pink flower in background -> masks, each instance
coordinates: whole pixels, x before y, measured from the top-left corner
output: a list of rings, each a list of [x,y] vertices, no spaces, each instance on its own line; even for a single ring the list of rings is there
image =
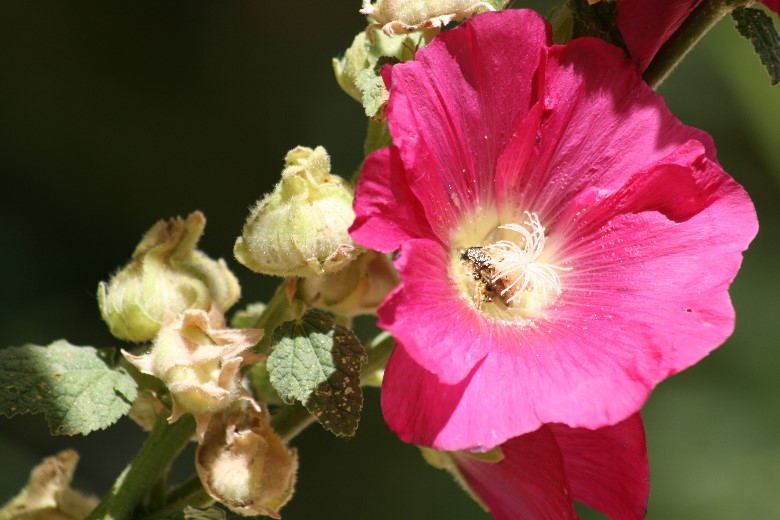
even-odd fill
[[[702,0],[618,0],[617,5],[616,23],[632,58],[641,71],[645,70],[660,48],[674,33]],[[762,3],[775,12],[780,14],[780,0],[763,0]]]
[[[579,39],[566,46],[552,46],[548,25],[533,11],[514,10],[480,15],[456,29],[440,35],[411,62],[394,66],[388,74],[390,94],[387,116],[394,145],[370,155],[365,162],[357,190],[352,235],[358,243],[383,252],[400,251],[395,263],[403,281],[378,309],[379,324],[398,339],[383,380],[382,405],[387,423],[405,441],[447,450],[488,449],[551,422],[592,429],[617,423],[639,410],[656,383],[693,364],[723,342],[733,332],[734,314],[727,290],[741,263],[741,254],[758,230],[754,208],[744,190],[719,167],[709,135],[681,124],[643,82],[620,50],[595,39]]]
[[[560,425],[547,425],[534,432],[508,440],[501,447],[504,458],[496,463],[486,462],[460,451],[451,455],[457,470],[471,489],[484,503],[496,520],[541,519],[577,520],[573,502],[575,500],[604,513],[613,520],[637,520],[645,517],[649,486],[649,473],[644,432],[639,413],[618,424],[596,430],[575,429]]]

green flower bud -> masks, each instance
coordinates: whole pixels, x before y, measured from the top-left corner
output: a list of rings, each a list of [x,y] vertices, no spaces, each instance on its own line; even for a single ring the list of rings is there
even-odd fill
[[[205,226],[205,216],[200,212],[194,212],[185,220],[178,218],[157,222],[144,236],[134,252],[130,263],[114,275],[108,283],[100,282],[98,289],[98,303],[103,320],[107,323],[112,334],[120,339],[136,342],[150,341],[155,337],[161,326],[166,313],[179,314],[188,309],[200,309],[207,310],[214,306],[224,312],[237,301],[240,295],[240,287],[236,278],[229,270],[223,260],[213,260],[195,248]]]
[[[330,160],[324,148],[298,147],[288,152],[282,178],[273,191],[258,202],[251,212],[240,236],[235,243],[234,253],[239,262],[256,272],[284,277],[321,275],[336,271],[350,262],[360,251],[350,238],[348,229],[354,219],[354,212],[352,208],[353,190],[351,184],[339,177],[330,174]]]
[[[362,314],[372,314],[388,294],[399,283],[399,277],[386,255],[375,251],[366,251],[346,267],[335,273],[323,276],[305,278],[298,283],[298,296],[311,306],[318,307],[343,316],[354,316]]]
[[[298,464],[296,451],[286,447],[281,439],[268,424],[268,414],[249,409],[244,412],[218,415],[214,418],[203,441],[196,450],[196,469],[206,491],[214,498],[235,512],[245,516],[264,515],[279,518],[278,510],[288,502],[293,494]]]
[[[227,329],[221,312],[213,308],[210,313],[200,310],[189,310],[162,326],[150,352],[142,356],[134,356],[122,350],[124,357],[143,373],[157,377],[166,385],[172,397],[173,407],[169,422],[174,422],[183,414],[190,413],[195,417],[198,435],[201,439],[211,417],[214,413],[224,410],[239,398],[254,402],[250,394],[240,385],[239,371],[242,366],[260,361],[262,357],[247,351],[262,338],[263,329]]]

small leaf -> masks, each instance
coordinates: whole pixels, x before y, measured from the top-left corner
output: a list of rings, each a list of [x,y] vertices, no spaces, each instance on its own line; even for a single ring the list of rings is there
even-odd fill
[[[512,1],[513,3],[513,0],[486,0],[486,4],[487,3],[491,5],[497,10],[499,10],[507,8]]]
[[[780,83],[780,38],[772,20],[766,13],[759,9],[749,8],[738,8],[733,11],[732,15],[739,33],[751,42],[762,63],[769,74],[772,86]]]
[[[266,304],[261,302],[257,302],[249,305],[245,308],[236,312],[231,318],[230,323],[231,328],[256,328],[260,318],[266,308]]]
[[[27,413],[43,413],[53,435],[85,434],[108,427],[128,412],[136,396],[136,382],[123,368],[111,368],[104,357],[96,348],[74,346],[62,339],[46,347],[31,345],[20,347],[11,347],[0,350],[0,379],[3,383],[0,393],[0,415],[11,416]]]
[[[363,403],[363,397],[360,385],[360,370],[366,359],[365,351],[356,336],[349,330],[335,323],[331,317],[319,311],[311,310],[300,319],[287,322],[276,329],[272,338],[273,350],[268,359],[267,365],[271,382],[281,397],[288,402],[297,399],[327,429],[340,436],[353,436],[357,428]]]
[[[591,5],[585,0],[568,0],[566,5],[571,12],[573,17],[572,38],[589,36],[599,38],[619,47],[626,51],[626,45],[615,23],[616,9],[616,2],[601,2]]]

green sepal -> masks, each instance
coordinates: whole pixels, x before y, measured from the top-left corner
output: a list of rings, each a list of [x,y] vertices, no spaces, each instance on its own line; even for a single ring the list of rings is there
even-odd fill
[[[48,346],[27,345],[22,347],[11,347],[0,350],[0,379],[3,383],[0,393],[0,414],[9,417],[26,413],[43,413],[53,435],[87,434],[110,426],[127,413],[136,397],[137,384],[124,368],[114,366],[113,358],[115,353],[113,349],[99,351],[92,347],[77,347],[64,340],[58,340]]]
[[[361,368],[367,359],[364,349],[352,331],[336,324],[330,316],[320,311],[310,310],[299,319],[284,323],[273,332],[272,350],[267,363],[271,383],[282,399],[289,403],[295,400],[300,401],[322,426],[339,436],[352,436],[357,429],[363,404],[363,397],[360,381]]]
[[[732,17],[735,22],[737,31],[752,44],[756,53],[769,74],[771,85],[780,84],[780,37],[771,17],[759,9],[743,7],[736,9],[732,12]]]

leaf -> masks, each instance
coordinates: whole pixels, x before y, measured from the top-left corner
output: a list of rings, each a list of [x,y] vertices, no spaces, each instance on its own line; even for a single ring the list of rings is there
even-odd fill
[[[589,6],[588,0],[569,0],[566,4],[573,17],[572,38],[589,36],[599,38],[619,47],[626,51],[626,45],[615,23],[616,9],[616,2],[600,2]]]
[[[282,398],[289,403],[296,398],[327,429],[340,436],[353,436],[357,428],[363,403],[362,390],[360,386],[360,371],[367,358],[364,349],[352,331],[336,324],[330,316],[319,311],[313,310],[304,314],[302,318],[284,323],[274,331],[272,342],[273,350],[268,359],[267,366],[272,384]]]
[[[735,22],[737,30],[742,36],[750,41],[764,66],[769,74],[772,86],[780,83],[780,38],[772,20],[766,13],[759,9],[749,8],[738,8],[731,13]]]
[[[245,308],[236,312],[231,318],[230,323],[231,328],[256,328],[260,318],[266,308],[266,304],[259,302],[249,304],[246,308]]]
[[[3,383],[0,393],[0,415],[11,416],[27,413],[43,413],[53,435],[85,434],[108,427],[128,412],[136,396],[136,382],[123,368],[111,368],[104,359],[105,355],[91,347],[77,347],[64,340],[59,340],[46,347],[30,345],[20,347],[11,347],[0,350],[0,379]]]

